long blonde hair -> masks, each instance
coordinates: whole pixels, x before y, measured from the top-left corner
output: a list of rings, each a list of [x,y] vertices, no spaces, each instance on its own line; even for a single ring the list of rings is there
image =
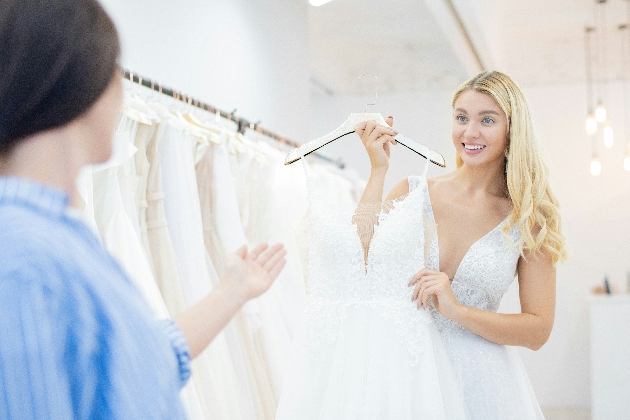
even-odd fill
[[[509,124],[509,144],[505,162],[506,182],[513,208],[509,218],[502,231],[505,235],[517,224],[520,229],[519,249],[522,256],[525,249],[535,252],[547,251],[555,263],[565,260],[567,256],[565,239],[561,231],[561,219],[558,202],[551,190],[548,178],[548,169],[542,158],[528,103],[520,89],[510,77],[502,73],[494,71],[486,71],[475,76],[460,86],[453,95],[453,106],[462,92],[472,89],[487,94],[493,98],[507,116]],[[461,157],[457,154],[456,161],[457,169],[463,165]],[[541,227],[539,233],[534,237],[532,230],[537,226]]]

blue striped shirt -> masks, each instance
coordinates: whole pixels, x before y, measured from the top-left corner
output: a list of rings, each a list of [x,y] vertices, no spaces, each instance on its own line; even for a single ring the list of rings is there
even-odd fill
[[[180,329],[170,320],[155,321],[147,304],[119,266],[85,224],[67,214],[68,198],[63,192],[24,179],[0,177],[0,419],[183,419],[185,414],[178,394],[190,375],[190,361],[188,345]]]

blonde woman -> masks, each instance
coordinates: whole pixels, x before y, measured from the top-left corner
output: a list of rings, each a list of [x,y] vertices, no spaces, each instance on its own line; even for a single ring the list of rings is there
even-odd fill
[[[557,202],[549,186],[547,168],[541,157],[527,101],[518,86],[505,74],[492,71],[479,74],[459,87],[453,97],[452,141],[457,152],[457,170],[425,181],[423,177],[409,177],[396,185],[386,199],[396,200],[417,188],[423,188],[425,196],[423,211],[425,218],[437,225],[437,234],[431,239],[426,266],[413,277],[409,283],[419,307],[430,310],[443,338],[451,363],[462,382],[467,415],[472,420],[543,419],[542,414],[517,352],[512,346],[523,346],[537,351],[545,344],[552,330],[555,307],[556,263],[566,257]],[[371,160],[372,172],[362,200],[363,204],[380,202],[389,158],[389,146],[395,144],[392,130],[365,122],[356,127]],[[522,311],[518,314],[496,314],[501,298],[517,275]]]

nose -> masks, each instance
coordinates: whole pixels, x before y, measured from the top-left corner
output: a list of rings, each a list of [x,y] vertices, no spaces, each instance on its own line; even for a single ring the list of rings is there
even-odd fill
[[[464,138],[472,140],[480,137],[480,133],[475,123],[471,121],[467,126],[465,131],[464,134]]]

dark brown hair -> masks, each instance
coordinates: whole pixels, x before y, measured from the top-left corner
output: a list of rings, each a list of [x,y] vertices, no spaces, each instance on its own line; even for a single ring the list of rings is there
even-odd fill
[[[120,49],[117,32],[112,21],[96,0],[1,0],[0,5],[0,155],[6,153],[21,139],[42,131],[59,127],[71,121],[85,112],[100,96],[106,89],[115,73]]]

